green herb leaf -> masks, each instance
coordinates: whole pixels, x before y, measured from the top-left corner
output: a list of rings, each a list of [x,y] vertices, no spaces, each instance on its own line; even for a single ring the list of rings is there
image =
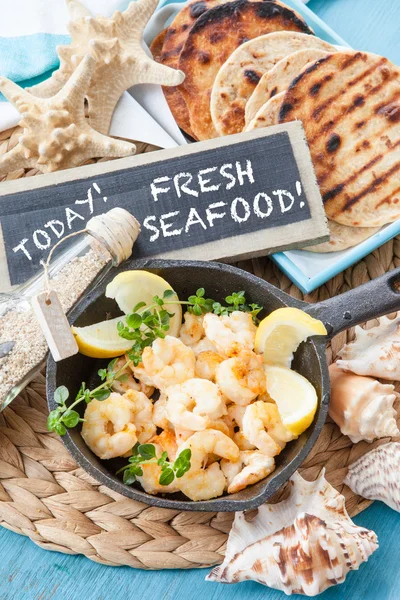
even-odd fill
[[[115,378],[117,379],[114,380],[121,382],[125,382],[129,379],[129,375],[126,373],[121,375]]]
[[[80,421],[80,417],[79,413],[73,410],[69,410],[63,414],[61,420],[64,425],[68,428],[72,428],[76,426],[79,422]]]
[[[167,468],[163,468],[161,474],[159,478],[159,484],[165,486],[166,486],[173,482],[173,481],[175,477],[173,469],[170,467],[165,467]]]
[[[132,449],[132,456],[136,456],[140,453],[138,451],[140,444],[138,441]]]
[[[67,388],[63,385],[58,387],[55,391],[54,395],[54,399],[57,404],[65,404],[65,403],[69,396],[69,392]]]
[[[125,470],[123,473],[123,483],[127,485],[131,485],[136,482],[136,475],[129,470]]]
[[[107,369],[99,369],[98,371],[98,375],[103,382],[107,377]]]
[[[152,444],[141,444],[138,449],[138,453],[141,455],[143,459],[148,460],[153,459],[151,458],[156,458],[156,450],[154,445]]]
[[[132,313],[132,314],[127,315],[126,320],[128,326],[135,330],[139,329],[141,327],[142,323],[142,317],[140,314],[136,313]]]
[[[60,414],[60,413],[57,409],[50,412],[47,419],[47,427],[49,431],[55,431],[55,427],[58,422]]]
[[[137,303],[134,307],[132,311],[134,313],[135,313],[142,308],[146,306],[146,302],[142,302],[144,301]]]
[[[55,426],[54,429],[57,434],[61,436],[64,436],[66,433],[66,429],[64,425],[62,423],[58,422]]]
[[[173,466],[176,471],[177,477],[181,477],[190,469],[191,465],[190,461],[191,457],[191,451],[189,448],[182,451],[178,456],[175,461]]]
[[[113,372],[115,366],[117,362],[118,358],[115,358],[109,362],[107,366],[107,370],[109,373]]]
[[[168,289],[164,291],[163,295],[163,299],[166,299],[171,298],[176,296],[176,294],[172,289]]]
[[[107,389],[102,388],[104,389],[100,389],[91,393],[91,398],[95,399],[99,401],[103,401],[109,398],[110,394],[111,394],[110,390],[106,388]]]

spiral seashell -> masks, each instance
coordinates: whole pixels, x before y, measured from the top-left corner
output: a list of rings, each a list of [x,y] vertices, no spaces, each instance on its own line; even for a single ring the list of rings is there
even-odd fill
[[[329,407],[329,414],[338,426],[343,434],[348,436],[353,443],[364,441],[371,442],[377,438],[398,436],[399,432],[396,421],[396,410],[392,407],[397,395],[392,384],[383,384],[372,378],[352,374],[339,369],[335,363],[329,366],[331,386],[331,397]]]
[[[353,492],[369,500],[380,500],[393,509],[400,512],[400,482],[399,478],[400,468],[400,443],[396,442],[390,442],[376,448],[365,454],[350,466],[344,482]]]
[[[395,319],[389,319],[383,316],[379,321],[379,325],[366,331],[360,327],[356,327],[355,331],[356,337],[354,341],[345,345],[339,353],[340,358],[337,362],[337,366],[342,369],[348,371],[361,375],[367,375],[384,379],[400,381],[400,314],[398,313]]]
[[[344,498],[324,479],[324,472],[315,482],[307,482],[296,472],[290,481],[291,494],[288,499],[277,504],[265,504],[259,507],[257,516],[251,521],[246,520],[244,513],[237,513],[230,533],[224,562],[211,571],[205,580],[229,583],[252,580],[286,593],[314,596],[335,584],[342,583],[349,571],[358,569],[378,547],[376,533],[353,524],[347,513]]]
[[[91,55],[97,62],[86,95],[88,101],[90,125],[96,130],[107,135],[109,131],[112,115],[122,93],[134,85],[144,83],[160,84],[166,86],[173,86],[181,84],[185,76],[182,72],[158,63],[148,56],[142,46],[143,30],[157,6],[159,0],[137,0],[130,3],[124,12],[116,11],[112,17],[92,16],[79,0],[67,0],[70,17],[68,28],[71,38],[70,44],[58,46],[57,50],[60,60],[60,68],[54,72],[50,78],[29,89],[36,97],[47,98],[57,94],[86,55]]]

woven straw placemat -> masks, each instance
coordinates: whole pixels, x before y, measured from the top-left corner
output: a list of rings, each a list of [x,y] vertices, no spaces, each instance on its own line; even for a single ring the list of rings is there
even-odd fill
[[[0,525],[28,537],[42,548],[70,554],[84,554],[93,561],[112,566],[126,565],[136,568],[152,569],[209,567],[221,562],[233,517],[232,513],[183,512],[153,507],[128,499],[99,484],[75,464],[57,435],[48,432],[46,427],[47,411],[44,375],[39,375],[0,416]],[[361,443],[355,445],[339,431],[335,424],[328,420],[313,450],[299,470],[306,479],[314,480],[325,466],[328,481],[345,495],[347,508],[351,516],[365,509],[371,502],[354,495],[342,482],[349,464],[377,445],[387,442],[387,438],[373,444]],[[321,301],[358,286],[400,265],[400,239],[394,239],[375,251],[357,264],[334,278],[304,299],[310,302]],[[303,299],[301,292],[267,257],[239,263],[241,267],[268,281],[296,298]],[[332,362],[343,345],[355,337],[352,329],[335,336],[327,351],[328,361]],[[0,155],[15,145],[18,133],[11,131],[0,133]],[[10,174],[7,179],[35,175],[36,171],[25,172],[21,170]],[[142,145],[141,151],[151,151],[151,147]],[[375,326],[376,321],[370,321],[365,327]]]

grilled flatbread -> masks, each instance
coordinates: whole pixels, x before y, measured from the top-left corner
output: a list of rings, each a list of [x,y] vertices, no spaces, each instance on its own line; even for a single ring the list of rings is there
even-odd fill
[[[311,48],[300,50],[289,55],[276,63],[274,67],[265,73],[261,78],[254,91],[245,106],[245,123],[249,124],[251,120],[255,117],[258,111],[268,99],[286,90],[291,82],[301,71],[308,63],[313,62],[326,55],[328,52],[320,49]],[[320,38],[312,37],[307,41],[312,42],[321,42]],[[336,49],[332,46],[330,52],[336,52]]]
[[[249,124],[245,127],[244,131],[251,131],[255,129],[267,127],[278,123],[279,114],[282,101],[285,94],[284,92],[281,92],[275,96],[269,99],[258,111],[255,116]]]
[[[379,227],[400,218],[400,70],[385,58],[373,54],[360,52],[338,52],[321,59],[304,70],[292,83],[285,94],[279,116],[279,122],[285,122],[300,119],[303,123],[327,215],[331,219],[348,226],[365,227]]]
[[[186,5],[178,14],[167,29],[163,44],[159,62],[173,68],[177,68],[180,54],[191,28],[199,17],[210,8],[231,0],[196,0]],[[164,93],[171,111],[179,127],[193,137],[195,137],[190,125],[189,113],[184,99],[178,87],[163,87]]]
[[[161,52],[162,54],[162,47],[164,43],[167,32],[167,29],[165,29],[159,33],[153,40],[150,47],[150,50],[154,60],[155,60],[160,63]]]
[[[277,2],[266,1],[262,2],[252,2],[248,0],[238,0],[212,8],[199,17],[191,29],[180,56],[178,67],[187,75],[180,88],[189,110],[191,128],[199,140],[209,139],[218,136],[211,119],[210,108],[210,97],[214,81],[220,68],[236,48],[248,40],[266,33],[282,30],[298,31],[312,33],[304,21],[293,11]],[[253,90],[261,74],[248,70],[247,77]]]
[[[221,68],[217,76],[213,87],[211,99],[211,112],[214,125],[221,136],[234,133],[243,130],[245,109],[246,104],[264,73],[273,68],[276,63],[285,57],[302,48],[315,47],[328,50],[331,46],[317,37],[303,33],[288,31],[274,32],[249,41],[236,50]],[[249,78],[249,73],[257,74],[254,78]]]
[[[330,240],[326,242],[317,245],[305,247],[304,250],[313,252],[326,253],[341,251],[349,248],[355,246],[375,234],[381,228],[355,227],[349,227],[337,223],[328,219],[328,225],[330,233]]]

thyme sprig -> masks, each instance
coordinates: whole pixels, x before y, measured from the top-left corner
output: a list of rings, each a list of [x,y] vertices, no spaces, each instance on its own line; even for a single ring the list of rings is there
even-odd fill
[[[131,350],[126,353],[136,367],[141,361],[141,357],[144,349],[153,343],[156,338],[164,338],[170,327],[170,320],[175,314],[168,312],[168,306],[179,304],[187,307],[188,312],[198,316],[208,313],[213,313],[219,315],[228,315],[234,311],[241,311],[250,313],[255,323],[259,323],[257,316],[263,307],[253,303],[247,304],[244,291],[234,292],[225,298],[226,305],[206,297],[204,288],[199,288],[194,295],[189,296],[187,301],[176,300],[176,293],[172,290],[166,290],[162,297],[154,296],[152,304],[148,308],[144,302],[138,303],[134,308],[132,313],[126,316],[125,323],[121,321],[117,324],[118,332],[121,337],[134,342]]]
[[[82,402],[88,404],[94,399],[101,401],[105,400],[110,396],[112,384],[116,381],[123,381],[128,376],[124,372],[131,362],[128,361],[119,369],[115,371],[117,358],[111,361],[105,369],[99,369],[98,374],[103,383],[92,390],[87,388],[85,382],[82,382],[81,386],[72,404],[69,406],[65,405],[70,395],[67,386],[60,386],[55,390],[54,399],[57,404],[57,408],[50,412],[47,421],[47,427],[49,431],[53,431],[61,436],[65,435],[66,430],[74,427],[80,422],[84,421],[79,414],[74,408]]]
[[[181,478],[191,467],[191,449],[184,449],[178,456],[174,462],[169,462],[167,452],[162,452],[161,456],[157,458],[155,445],[150,443],[142,444],[137,443],[132,450],[132,455],[128,460],[128,464],[120,469],[116,474],[123,473],[123,482],[128,485],[132,485],[138,477],[143,475],[142,464],[157,463],[161,468],[159,480],[160,485],[166,486],[173,482],[175,478]]]

